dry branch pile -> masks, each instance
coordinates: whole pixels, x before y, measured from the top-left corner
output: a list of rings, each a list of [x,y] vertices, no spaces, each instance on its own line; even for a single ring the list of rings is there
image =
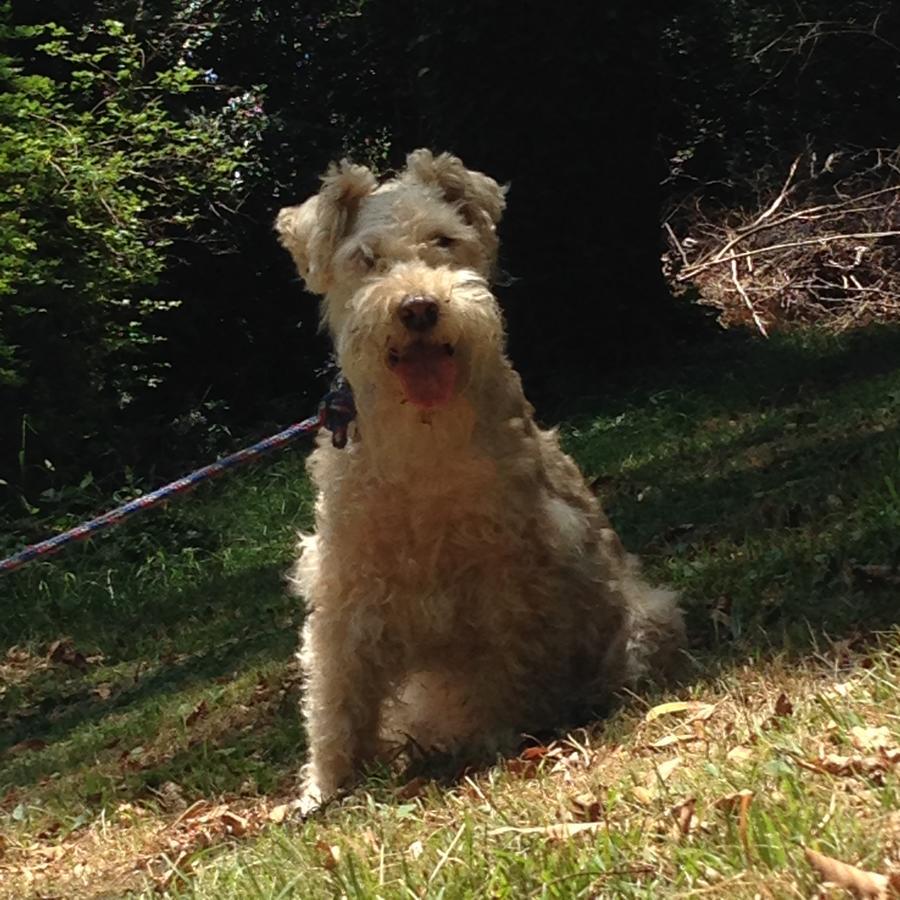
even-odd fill
[[[723,325],[748,325],[765,334],[774,329],[814,324],[837,332],[875,322],[900,321],[900,150],[874,150],[854,155],[834,153],[820,165],[814,155],[796,158],[780,190],[770,191],[753,212],[722,210],[712,213],[702,208],[702,198],[695,198],[690,207],[683,203],[664,223],[669,249],[663,256],[664,269],[675,291],[683,294],[690,285],[699,293],[700,302],[718,308]]]

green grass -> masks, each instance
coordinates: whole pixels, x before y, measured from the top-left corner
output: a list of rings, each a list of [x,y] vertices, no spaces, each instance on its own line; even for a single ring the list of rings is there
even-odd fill
[[[853,725],[885,725],[900,744],[898,585],[892,569],[900,560],[900,332],[883,330],[842,337],[796,336],[763,343],[729,337],[669,367],[594,386],[565,411],[564,441],[592,479],[627,547],[641,554],[649,574],[682,590],[691,632],[689,673],[678,690],[625,699],[614,716],[576,737],[568,757],[509,762],[449,783],[416,782],[404,789],[386,772],[303,826],[272,825],[266,815],[293,794],[305,747],[296,708],[300,689],[292,659],[303,610],[282,587],[296,529],[310,522],[311,498],[298,450],[131,521],[110,535],[0,581],[0,896],[116,896],[158,888],[195,897],[505,897],[808,896],[815,881],[801,846],[879,870],[900,859],[899,781],[892,770],[867,777],[830,775],[809,768],[818,753],[850,753]],[[645,710],[676,696],[718,704],[710,719],[692,723],[685,712],[647,721]],[[580,818],[602,823],[566,839],[526,829]],[[755,793],[744,820],[715,806],[715,800],[745,788]],[[689,797],[697,803],[685,835],[670,812]],[[773,718],[774,698],[784,692],[794,711]],[[655,768],[678,755],[680,762],[665,779]],[[194,814],[178,822],[185,807],[200,800]]]

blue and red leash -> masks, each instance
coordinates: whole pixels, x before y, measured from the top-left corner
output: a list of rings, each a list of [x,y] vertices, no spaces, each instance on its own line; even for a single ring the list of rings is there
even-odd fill
[[[352,393],[348,385],[339,377],[321,402],[317,414],[247,448],[238,451],[158,489],[135,499],[58,535],[24,548],[11,556],[0,561],[0,575],[10,573],[39,558],[55,554],[69,544],[87,539],[120,523],[135,513],[158,506],[173,497],[189,492],[205,481],[215,478],[236,467],[254,460],[269,452],[281,448],[305,435],[315,433],[323,427],[332,432],[333,445],[340,448],[346,445],[348,427],[355,415]]]

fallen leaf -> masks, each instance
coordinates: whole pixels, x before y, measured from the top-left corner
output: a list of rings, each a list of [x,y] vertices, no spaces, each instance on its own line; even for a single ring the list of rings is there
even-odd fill
[[[209,806],[208,802],[200,798],[184,810],[173,822],[171,827],[174,827],[187,820],[199,817]]]
[[[676,769],[681,765],[682,761],[679,756],[676,756],[654,767],[654,771],[650,773],[647,780],[650,787],[659,782],[665,783]]]
[[[877,727],[869,727],[855,726],[850,729],[850,737],[852,745],[862,751],[867,752],[871,751],[878,752],[888,750],[895,742],[887,727],[883,726]]]
[[[539,761],[535,760],[527,760],[517,757],[506,761],[506,770],[510,774],[520,778],[526,779],[535,777],[539,771]]]
[[[580,833],[591,832],[595,831],[601,827],[602,823],[594,821],[586,822],[556,823],[546,827],[546,833],[549,839],[557,841],[567,840]]]
[[[559,757],[559,748],[545,745],[534,745],[525,748],[516,758],[506,760],[506,769],[511,774],[523,778],[533,778],[540,770],[540,764],[544,759],[551,758],[555,759]]]
[[[276,824],[281,824],[287,816],[290,809],[290,804],[279,804],[270,809],[267,816],[268,820]]]
[[[47,659],[52,662],[67,665],[85,672],[90,667],[86,657],[76,648],[72,640],[68,638],[64,638],[52,642],[47,651]]]
[[[654,799],[654,794],[647,788],[640,785],[635,785],[630,790],[631,794],[637,801],[643,805],[650,805]]]
[[[551,754],[551,748],[544,745],[535,745],[524,749],[519,755],[519,758],[526,761],[533,760],[539,760]]]
[[[696,806],[696,798],[691,797],[685,800],[673,807],[669,812],[675,819],[678,830],[681,836],[686,836],[689,834],[693,820]]]
[[[808,861],[824,880],[850,891],[859,897],[868,898],[888,898],[889,879],[884,875],[864,870],[804,847],[804,852]]]
[[[673,701],[656,706],[649,710],[645,717],[645,722],[650,722],[663,716],[677,713],[688,712],[694,713],[692,719],[708,719],[715,710],[715,704],[706,703],[698,701]]]
[[[224,811],[221,816],[221,821],[224,825],[227,832],[237,837],[240,837],[246,834],[250,828],[250,824],[247,819],[231,811]]]
[[[57,834],[62,827],[62,823],[58,821],[53,821],[36,834],[39,839],[46,840]]]
[[[339,846],[335,845],[330,845],[324,841],[318,841],[315,845],[316,849],[319,851],[322,865],[326,870],[331,871],[339,864],[341,856],[341,851]]]
[[[584,832],[593,832],[600,828],[603,823],[597,822],[571,822],[567,823],[558,823],[542,826],[502,826],[487,832],[490,837],[508,834],[530,834],[543,835],[554,840],[563,840]]]
[[[750,851],[748,826],[749,828],[749,810],[755,793],[747,788],[737,792],[720,797],[712,805],[726,813],[733,813],[736,809],[738,813],[738,834],[745,852],[749,856]]]
[[[753,791],[745,789],[740,791],[725,795],[716,799],[713,803],[714,807],[725,812],[731,812],[751,801],[754,795]]]
[[[726,759],[731,762],[745,762],[753,758],[753,749],[742,745],[738,745],[729,750],[726,755]]]
[[[417,776],[395,790],[395,795],[398,799],[405,800],[413,799],[421,796],[425,791],[430,782],[429,779],[423,776]]]
[[[600,820],[602,807],[601,801],[592,793],[582,793],[569,799],[569,806],[571,811],[580,821],[593,822]]]
[[[774,714],[778,717],[787,717],[792,715],[794,710],[793,705],[785,693],[781,693],[776,700],[774,708]]]
[[[208,708],[206,700],[202,699],[186,717],[184,721],[186,726],[191,726],[200,719],[206,716],[208,712]]]
[[[885,773],[900,762],[900,750],[895,753],[887,753],[880,756],[845,756],[834,754],[822,754],[818,757],[810,760],[797,759],[797,763],[802,767],[809,770],[841,777],[856,776],[863,776],[871,778],[880,783]]]
[[[667,735],[645,746],[649,749],[664,749],[674,745],[695,742],[700,740],[704,740],[704,736],[696,734],[689,734],[685,735]]]

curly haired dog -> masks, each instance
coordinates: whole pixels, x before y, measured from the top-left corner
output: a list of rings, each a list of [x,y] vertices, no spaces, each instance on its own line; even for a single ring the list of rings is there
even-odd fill
[[[561,449],[555,432],[539,429],[504,349],[504,319],[488,284],[497,253],[496,225],[504,208],[504,191],[491,177],[466,169],[457,157],[418,149],[398,176],[380,185],[367,168],[343,162],[330,168],[317,195],[280,213],[275,225],[309,290],[323,296],[322,317],[333,338],[340,365],[354,392],[358,415],[347,448],[340,450],[321,439],[308,464],[318,492],[315,535],[303,536],[293,581],[309,604],[301,657],[307,681],[304,707],[310,751],[304,800],[312,805],[345,784],[376,754],[386,733],[407,733],[424,746],[497,748],[519,732],[558,726],[601,709],[615,691],[645,674],[665,671],[683,640],[683,626],[674,593],[644,583],[574,462]]]

